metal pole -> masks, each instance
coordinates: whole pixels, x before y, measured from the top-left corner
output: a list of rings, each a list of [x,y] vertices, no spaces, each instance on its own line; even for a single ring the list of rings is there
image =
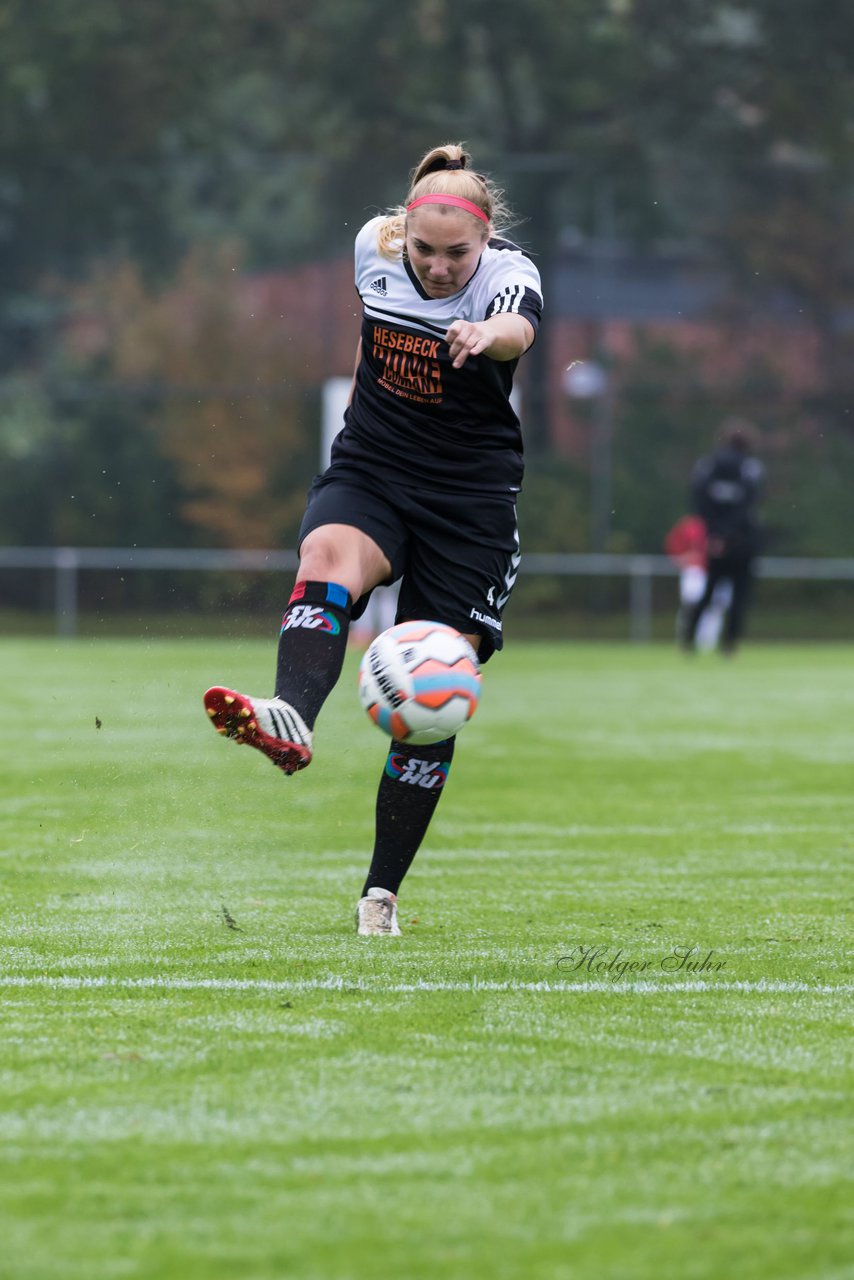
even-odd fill
[[[56,626],[58,635],[67,638],[73,637],[77,634],[78,614],[78,578],[79,558],[77,548],[61,547],[56,549],[55,562],[55,575],[56,579],[55,598]]]
[[[652,639],[652,565],[647,557],[634,557],[630,569],[630,639],[636,643],[646,643]]]
[[[607,551],[611,528],[612,498],[614,390],[608,342],[608,323],[614,312],[614,255],[616,239],[616,224],[614,191],[611,183],[604,179],[595,192],[594,209],[593,269],[596,286],[596,319],[593,358],[602,371],[601,386],[593,407],[591,475],[591,547],[594,552],[602,553]]]
[[[607,376],[602,391],[594,398],[593,405],[591,441],[591,548],[594,553],[603,553],[607,551],[611,528],[612,500],[612,418],[610,380]]]

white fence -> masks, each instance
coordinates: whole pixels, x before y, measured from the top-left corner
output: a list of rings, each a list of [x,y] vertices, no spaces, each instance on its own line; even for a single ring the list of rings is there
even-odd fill
[[[231,571],[254,572],[263,571],[292,572],[299,566],[296,551],[62,547],[0,547],[0,569],[25,569],[53,570],[55,582],[54,601],[57,634],[71,637],[77,633],[79,606],[78,576],[81,570],[125,571],[146,570]],[[627,577],[629,584],[630,639],[639,642],[649,641],[652,634],[652,586],[654,577],[675,577],[678,571],[665,555],[532,553],[523,556],[521,570],[526,575],[573,577]],[[802,581],[854,581],[854,558],[761,557],[757,567],[758,577]]]

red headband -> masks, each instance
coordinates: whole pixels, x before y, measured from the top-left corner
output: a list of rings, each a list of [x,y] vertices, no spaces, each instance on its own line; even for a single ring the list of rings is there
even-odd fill
[[[462,209],[475,216],[488,226],[489,219],[485,212],[472,202],[464,198],[442,193],[443,194],[430,194],[419,197],[406,207],[408,212],[419,206],[426,204],[436,204],[451,205]]]

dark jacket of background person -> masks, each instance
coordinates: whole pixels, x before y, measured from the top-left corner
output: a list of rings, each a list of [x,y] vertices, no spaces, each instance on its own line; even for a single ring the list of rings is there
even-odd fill
[[[692,476],[692,509],[707,525],[710,558],[724,555],[754,556],[761,546],[758,507],[764,476],[764,465],[752,452],[750,431],[746,427],[733,425],[724,429],[719,447],[713,453],[697,461]]]

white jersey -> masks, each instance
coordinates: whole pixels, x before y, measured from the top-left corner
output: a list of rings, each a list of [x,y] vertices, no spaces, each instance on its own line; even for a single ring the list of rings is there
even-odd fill
[[[449,490],[514,493],[520,488],[522,473],[522,442],[519,421],[509,401],[516,361],[495,361],[484,355],[469,358],[461,369],[453,369],[444,335],[453,320],[479,321],[504,313],[522,314],[537,330],[542,309],[540,278],[534,263],[517,247],[499,238],[489,241],[471,278],[456,295],[434,299],[427,295],[407,260],[384,258],[377,249],[377,232],[383,218],[374,218],[359,231],[355,248],[356,286],[363,304],[362,357],[357,370],[353,400],[333,449],[332,462],[412,485]]]

